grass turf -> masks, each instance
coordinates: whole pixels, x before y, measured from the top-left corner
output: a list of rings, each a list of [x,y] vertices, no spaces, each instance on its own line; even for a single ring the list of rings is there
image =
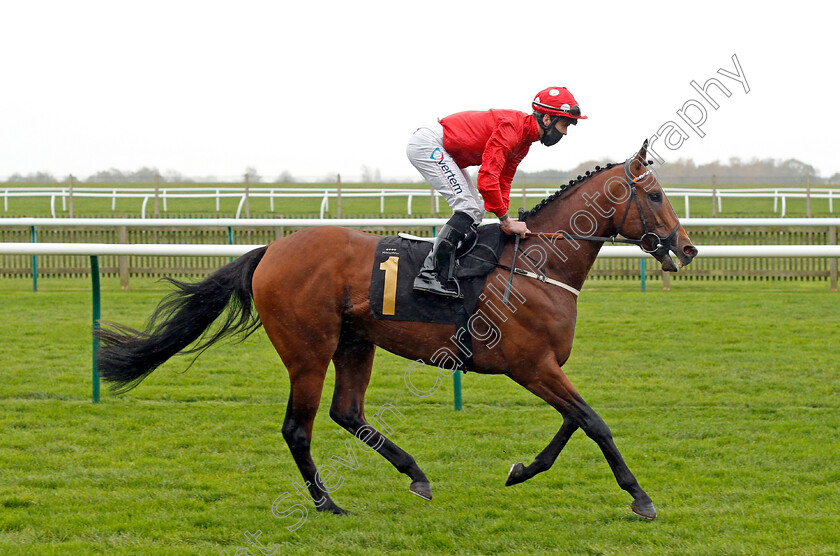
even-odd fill
[[[332,497],[356,516],[340,517],[310,513],[294,533],[287,530],[297,519],[272,516],[272,501],[289,492],[277,505],[278,513],[305,501],[294,493],[300,477],[280,433],[288,390],[287,374],[262,331],[241,344],[214,346],[185,373],[185,358],[168,363],[132,392],[119,398],[104,392],[101,404],[90,404],[90,292],[86,280],[44,279],[36,295],[27,279],[0,281],[0,358],[3,370],[0,409],[0,551],[5,554],[233,554],[245,547],[260,555],[244,534],[261,531],[260,541],[278,554],[342,553],[585,554],[835,554],[838,547],[840,391],[837,384],[838,296],[820,283],[696,283],[674,281],[670,292],[626,282],[589,282],[581,298],[575,349],[565,370],[584,397],[606,419],[627,462],[656,505],[661,517],[652,523],[639,520],[629,512],[630,497],[618,488],[597,446],[578,431],[551,470],[513,488],[502,486],[511,463],[528,462],[547,444],[561,423],[559,414],[506,378],[469,374],[464,377],[464,411],[453,412],[450,380],[429,398],[413,397],[402,380],[408,362],[379,350],[366,402],[369,416],[386,402],[400,410],[406,421],[390,418],[394,441],[413,455],[432,481],[434,500],[428,503],[408,493],[409,480],[377,455],[356,450],[358,470],[337,466],[343,482]],[[103,318],[140,327],[165,290],[162,285],[137,279],[126,293],[111,278],[103,282]],[[347,458],[346,442],[350,437],[327,416],[333,381],[329,372],[313,441],[313,458],[322,466],[333,456]],[[429,368],[411,375],[418,387],[431,386],[435,372]]]

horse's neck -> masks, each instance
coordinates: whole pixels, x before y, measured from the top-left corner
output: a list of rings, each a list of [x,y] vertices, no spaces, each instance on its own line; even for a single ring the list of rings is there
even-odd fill
[[[603,215],[608,213],[611,204],[602,193],[602,180],[594,179],[569,191],[536,214],[528,222],[529,229],[533,232],[555,233],[562,232],[569,234],[607,237],[615,233],[615,228],[611,217]],[[577,289],[581,288],[603,244],[595,241],[565,239],[551,240],[540,238],[537,244],[541,246],[547,255],[544,270],[550,277],[558,279]],[[591,230],[592,222],[595,227]]]

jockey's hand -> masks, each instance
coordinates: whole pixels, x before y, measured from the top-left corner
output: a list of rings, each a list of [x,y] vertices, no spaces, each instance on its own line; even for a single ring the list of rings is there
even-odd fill
[[[530,231],[525,222],[508,218],[505,219],[500,221],[500,224],[502,231],[510,235],[519,235],[523,240]]]

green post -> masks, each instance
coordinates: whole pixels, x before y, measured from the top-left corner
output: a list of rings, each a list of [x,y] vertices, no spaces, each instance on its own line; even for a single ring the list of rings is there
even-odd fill
[[[462,410],[462,401],[461,380],[461,376],[462,372],[460,370],[456,370],[453,375],[454,397],[454,409],[458,411]]]
[[[234,234],[233,229],[230,225],[228,228],[228,241],[229,245],[233,245],[234,243]],[[230,257],[230,262],[234,262],[234,257]]]
[[[99,330],[100,326],[101,311],[100,294],[100,282],[98,256],[90,255],[91,265],[92,293],[92,311],[93,329],[94,333]],[[96,362],[99,349],[99,338],[95,335],[93,336],[92,375],[92,398],[94,403],[100,402],[100,380]]]
[[[37,285],[38,273],[37,260],[37,256],[33,254],[32,259],[32,268],[33,288],[33,292],[38,292]],[[36,227],[32,225],[31,230],[31,239],[32,243],[37,243],[37,236]]]
[[[640,269],[641,287],[641,291],[646,293],[646,259],[641,257],[640,262]]]

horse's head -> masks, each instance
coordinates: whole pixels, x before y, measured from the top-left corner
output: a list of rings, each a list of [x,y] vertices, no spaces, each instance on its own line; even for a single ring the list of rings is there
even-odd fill
[[[643,250],[649,253],[660,262],[663,270],[676,273],[679,268],[669,253],[674,252],[682,266],[688,265],[699,252],[692,243],[654,174],[647,166],[646,157],[648,141],[646,139],[639,152],[624,163],[624,175],[610,180],[608,184],[616,209],[612,217],[618,233],[629,239],[639,240]]]

